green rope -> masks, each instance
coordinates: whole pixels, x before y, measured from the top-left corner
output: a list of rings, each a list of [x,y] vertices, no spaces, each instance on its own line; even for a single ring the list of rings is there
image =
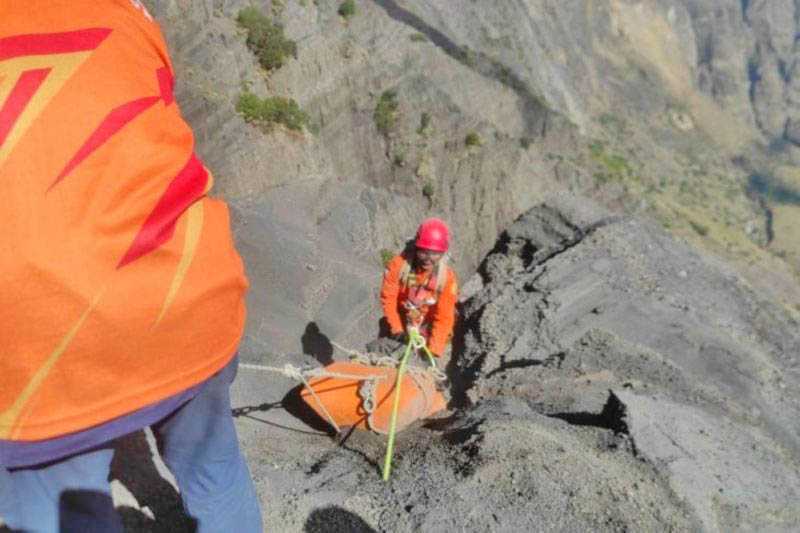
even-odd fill
[[[397,418],[399,409],[401,390],[401,382],[406,366],[408,358],[412,352],[412,347],[419,346],[421,340],[424,347],[424,338],[417,332],[411,331],[409,334],[409,340],[397,371],[393,409],[390,423],[387,447],[383,470],[383,481],[388,481],[391,471],[392,459],[396,429]]]
[[[409,340],[409,344],[414,348],[423,350],[426,355],[431,366],[435,369],[437,369],[437,365],[434,356],[427,346],[423,335],[415,330],[410,330],[408,334]],[[400,352],[400,347],[393,352],[396,354]]]
[[[422,347],[424,351],[427,356],[430,363],[433,368],[436,369],[437,367],[434,357],[430,351],[424,343]]]
[[[407,360],[412,352],[415,352],[421,348],[427,356],[432,367],[437,368],[434,357],[426,345],[425,338],[415,328],[408,331],[408,342],[398,368],[396,377],[394,401],[389,430],[387,448],[383,470],[383,481],[387,481],[390,477],[397,419],[399,408],[401,392],[401,381],[405,372]]]

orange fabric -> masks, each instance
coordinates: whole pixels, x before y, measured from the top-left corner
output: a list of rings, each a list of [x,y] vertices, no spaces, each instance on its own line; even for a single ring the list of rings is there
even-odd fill
[[[425,309],[426,314],[423,319],[423,330],[430,328],[430,334],[428,340],[428,347],[433,354],[440,356],[443,352],[452,334],[455,322],[455,310],[458,294],[458,288],[456,276],[452,269],[447,266],[447,276],[444,286],[436,304]],[[388,264],[384,273],[380,296],[381,305],[392,334],[398,334],[404,332],[407,317],[404,305],[409,296],[409,287],[404,284],[401,279],[401,271],[406,260],[402,255],[397,255]],[[422,284],[427,283],[423,279]]]
[[[91,427],[168,397],[202,381],[224,366],[236,352],[245,319],[244,294],[247,284],[240,258],[232,245],[227,206],[206,196],[212,177],[194,155],[193,137],[172,96],[172,69],[160,30],[139,3],[128,0],[30,0],[0,3],[0,217],[3,222],[0,249],[0,439],[35,440],[54,437]]]
[[[328,372],[350,376],[378,376],[383,379],[376,382],[372,396],[375,404],[371,416],[364,410],[363,399],[359,393],[359,389],[364,382],[340,377],[322,377],[309,380],[309,385],[314,391],[326,410],[340,428],[347,426],[354,426],[360,429],[370,429],[378,433],[387,434],[389,429],[393,407],[396,376],[396,369],[387,367],[375,367],[346,362],[336,362],[324,367]],[[405,373],[400,384],[401,390],[396,429],[400,431],[415,421],[433,415],[446,407],[446,402],[442,394],[436,390],[435,381],[427,374],[412,377]],[[301,398],[322,419],[329,423],[328,416],[315,398],[307,389],[303,388]]]

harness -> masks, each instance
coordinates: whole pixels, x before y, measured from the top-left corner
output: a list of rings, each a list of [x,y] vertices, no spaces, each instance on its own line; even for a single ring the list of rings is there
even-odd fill
[[[413,271],[411,261],[405,260],[399,274],[401,284],[408,289],[407,297],[403,303],[407,325],[418,328],[422,327],[430,307],[436,305],[446,283],[448,270],[445,255],[437,264],[435,271],[421,279],[419,275]]]

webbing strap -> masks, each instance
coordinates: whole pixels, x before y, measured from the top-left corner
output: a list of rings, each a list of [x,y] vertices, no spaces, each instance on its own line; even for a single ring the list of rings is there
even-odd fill
[[[436,283],[434,288],[437,298],[443,292],[445,284],[447,280],[447,273],[448,269],[446,253],[439,261],[437,265],[436,278]],[[402,284],[407,286],[410,274],[411,274],[411,262],[406,259],[399,273],[399,277]]]

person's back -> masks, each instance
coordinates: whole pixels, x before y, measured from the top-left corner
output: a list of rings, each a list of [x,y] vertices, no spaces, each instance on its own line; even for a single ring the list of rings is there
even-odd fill
[[[232,247],[226,206],[204,196],[211,184],[210,175],[193,153],[193,138],[173,99],[171,66],[157,26],[129,0],[35,0],[24,2],[4,2],[0,8],[0,192],[0,210],[4,224],[0,248],[0,333],[4,349],[0,364],[0,439],[30,440],[47,438],[81,429],[141,407],[203,380],[224,366],[236,350],[244,320],[243,294],[247,286],[240,259]]]
[[[24,2],[0,2],[0,213],[4,222],[0,245],[0,332],[4,354],[0,359],[0,516],[3,511],[4,483],[15,476],[19,501],[25,501],[23,471],[5,471],[83,451],[88,443],[157,422],[154,418],[193,404],[223,413],[227,401],[228,416],[210,417],[217,426],[183,427],[174,434],[226,434],[224,446],[248,480],[248,498],[255,498],[246,468],[240,459],[226,391],[235,370],[235,356],[245,319],[244,295],[247,285],[241,260],[232,245],[227,206],[206,196],[213,180],[194,153],[193,137],[174,100],[172,69],[160,30],[140,3],[132,0],[31,0]],[[193,466],[183,467],[189,480]],[[180,446],[175,439],[175,466]]]

